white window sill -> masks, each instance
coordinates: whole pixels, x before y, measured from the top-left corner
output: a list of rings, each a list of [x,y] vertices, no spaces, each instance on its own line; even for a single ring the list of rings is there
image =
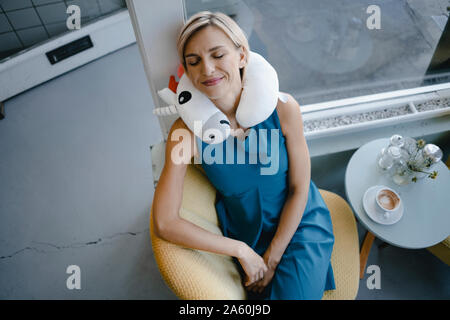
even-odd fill
[[[323,155],[358,148],[363,144],[377,138],[386,137],[396,133],[416,137],[450,130],[450,83],[437,85],[396,91],[372,95],[302,106],[305,136],[309,146],[311,156]]]

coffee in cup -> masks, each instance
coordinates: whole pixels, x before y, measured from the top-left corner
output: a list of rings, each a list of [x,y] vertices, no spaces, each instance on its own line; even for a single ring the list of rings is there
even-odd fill
[[[396,210],[397,210],[400,205],[401,200],[398,194],[393,190],[389,188],[385,187],[384,187],[377,192],[376,197],[376,202],[380,209],[384,211],[385,213],[385,218],[390,213]]]

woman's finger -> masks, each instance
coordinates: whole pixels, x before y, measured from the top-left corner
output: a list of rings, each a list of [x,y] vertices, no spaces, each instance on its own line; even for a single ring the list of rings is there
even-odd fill
[[[251,288],[250,290],[256,293],[259,291],[259,287],[258,283],[255,283]]]
[[[249,278],[248,279],[246,285],[247,286],[254,285],[258,280],[258,275],[256,274],[254,275]]]

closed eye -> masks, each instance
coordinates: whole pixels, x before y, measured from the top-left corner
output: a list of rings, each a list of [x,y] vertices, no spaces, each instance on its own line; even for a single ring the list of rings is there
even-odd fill
[[[223,54],[219,56],[215,56],[212,58],[216,59],[220,59],[226,54]],[[194,66],[198,64],[200,60],[198,60],[194,63],[189,63],[189,65]]]

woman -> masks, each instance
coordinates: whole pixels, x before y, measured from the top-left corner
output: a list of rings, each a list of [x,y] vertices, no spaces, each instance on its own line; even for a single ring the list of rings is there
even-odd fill
[[[153,209],[155,232],[160,238],[187,247],[232,256],[239,267],[250,299],[321,299],[324,291],[335,288],[330,260],[334,241],[330,214],[317,188],[310,179],[310,158],[303,130],[302,117],[298,103],[289,94],[286,102],[279,100],[276,109],[268,119],[251,128],[242,128],[235,117],[242,91],[242,80],[249,57],[249,45],[244,33],[232,19],[221,13],[213,13],[205,11],[192,16],[181,29],[178,40],[178,52],[186,74],[197,89],[206,95],[229,119],[232,132],[242,132],[236,136],[228,137],[247,152],[244,135],[251,130],[276,129],[281,132],[267,140],[269,144],[277,139],[278,173],[271,175],[261,175],[259,170],[253,170],[264,165],[259,162],[255,164],[201,163],[208,177],[218,191],[216,207],[223,236],[211,233],[181,218],[178,213],[181,205],[183,181],[190,158],[202,154],[207,145],[193,134],[180,118],[175,121],[169,133],[166,149],[166,161],[155,192]],[[171,158],[173,147],[184,143],[183,150],[188,150],[183,155],[188,161],[174,163]],[[172,141],[171,136],[176,129],[183,129],[186,136],[181,140]]]

